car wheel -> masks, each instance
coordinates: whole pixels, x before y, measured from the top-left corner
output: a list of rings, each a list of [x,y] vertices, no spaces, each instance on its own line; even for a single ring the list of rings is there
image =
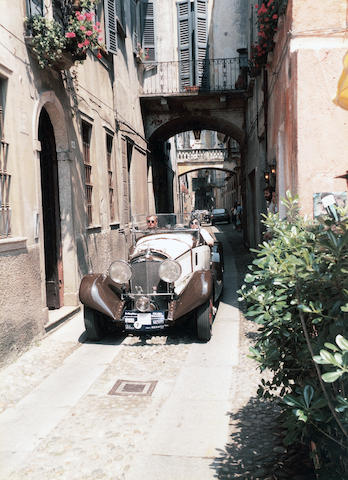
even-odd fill
[[[99,340],[104,337],[105,333],[103,322],[103,320],[100,313],[90,308],[85,306],[84,309],[84,322],[85,326],[86,334],[89,340],[95,341]]]
[[[213,300],[211,299],[204,304],[197,308],[196,316],[197,336],[198,340],[206,342],[211,339],[211,334],[213,318]]]

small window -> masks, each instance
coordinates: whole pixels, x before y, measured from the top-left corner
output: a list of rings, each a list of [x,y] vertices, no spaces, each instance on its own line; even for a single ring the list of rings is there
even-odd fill
[[[43,15],[43,0],[27,0],[27,16],[30,17],[36,15],[44,16]]]
[[[116,12],[118,27],[118,31],[125,36],[126,34],[125,16],[124,11],[124,0],[116,0]]]
[[[110,221],[111,223],[115,222],[116,218],[115,205],[115,188],[114,167],[112,155],[113,145],[113,138],[110,134],[106,134],[106,145],[107,165],[108,183],[109,199]]]
[[[93,195],[92,172],[92,168],[90,156],[90,142],[91,138],[92,126],[86,122],[82,121],[82,132],[83,154],[85,177],[85,196],[87,216],[87,225],[91,227],[93,220]]]

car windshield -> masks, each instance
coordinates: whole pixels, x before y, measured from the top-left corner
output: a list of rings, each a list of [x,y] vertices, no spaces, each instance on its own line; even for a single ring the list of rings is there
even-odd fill
[[[189,226],[191,218],[191,215],[188,213],[184,213],[176,214],[172,213],[166,214],[162,213],[160,214],[154,214],[144,215],[146,214],[134,215],[132,218],[132,228],[137,231],[147,231],[150,229],[164,230],[168,231],[175,230],[186,230],[190,228]]]
[[[216,214],[225,213],[225,209],[215,209],[211,212],[214,214]]]
[[[131,231],[133,235],[133,242],[136,242],[145,235],[162,234],[174,234],[185,233],[189,235],[192,234],[196,236],[199,232],[198,228],[194,229],[190,228],[191,214],[189,213],[185,213],[177,214],[172,213],[168,214],[152,214],[144,215],[146,214],[134,215],[132,218],[132,226]],[[161,238],[165,238],[163,235]]]

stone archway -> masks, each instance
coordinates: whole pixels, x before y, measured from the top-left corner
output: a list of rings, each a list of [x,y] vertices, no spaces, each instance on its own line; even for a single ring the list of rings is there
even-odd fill
[[[64,282],[63,305],[68,306],[73,306],[78,305],[78,289],[77,258],[75,238],[73,227],[73,222],[71,172],[71,159],[67,127],[64,110],[60,102],[53,91],[49,91],[41,94],[35,106],[33,118],[33,127],[34,149],[36,153],[37,168],[37,172],[40,172],[40,156],[41,146],[38,138],[39,126],[39,120],[43,107],[48,115],[53,128],[57,160],[59,200],[60,210],[61,249],[62,261],[62,271]],[[40,257],[41,265],[44,265],[45,257],[43,248],[40,248]],[[42,298],[46,298],[45,285],[45,280],[43,277],[42,282]],[[38,205],[42,205],[42,194],[41,189],[38,189]],[[41,225],[40,240],[43,246],[42,221]],[[43,211],[40,207],[40,217],[43,218]],[[41,178],[37,178],[38,186],[41,182]]]
[[[167,182],[165,177],[166,169],[163,165],[163,149],[162,145],[170,138],[181,132],[198,129],[201,130],[210,130],[219,132],[226,136],[230,137],[237,141],[241,147],[244,145],[244,133],[242,127],[242,115],[235,112],[234,118],[238,124],[233,123],[224,110],[223,112],[203,112],[192,114],[187,113],[179,115],[168,114],[163,113],[162,119],[163,123],[158,122],[157,127],[149,121],[147,126],[151,126],[152,133],[149,139],[149,149],[151,152],[151,161],[154,173],[158,170],[154,175],[153,183],[156,200],[156,207],[160,206],[160,211],[166,211],[166,202],[163,197],[164,193],[168,194],[171,190],[172,186]],[[205,165],[203,163],[199,165],[201,170],[209,168],[232,171],[238,165],[234,162],[230,158],[228,162],[216,162],[215,168],[212,161]],[[177,177],[187,171],[193,170],[198,166],[196,160],[181,168],[178,162],[176,173]],[[176,180],[178,190],[180,186]],[[181,197],[178,191],[177,196]]]

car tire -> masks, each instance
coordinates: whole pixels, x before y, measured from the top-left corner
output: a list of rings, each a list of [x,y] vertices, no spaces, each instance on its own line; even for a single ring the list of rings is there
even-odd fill
[[[213,318],[213,299],[211,299],[196,309],[196,317],[197,337],[199,341],[208,342],[211,338],[211,334]]]
[[[85,306],[84,309],[84,321],[86,333],[88,339],[93,341],[97,341],[103,338],[105,334],[105,328],[104,330],[103,320],[100,313],[90,308]]]

